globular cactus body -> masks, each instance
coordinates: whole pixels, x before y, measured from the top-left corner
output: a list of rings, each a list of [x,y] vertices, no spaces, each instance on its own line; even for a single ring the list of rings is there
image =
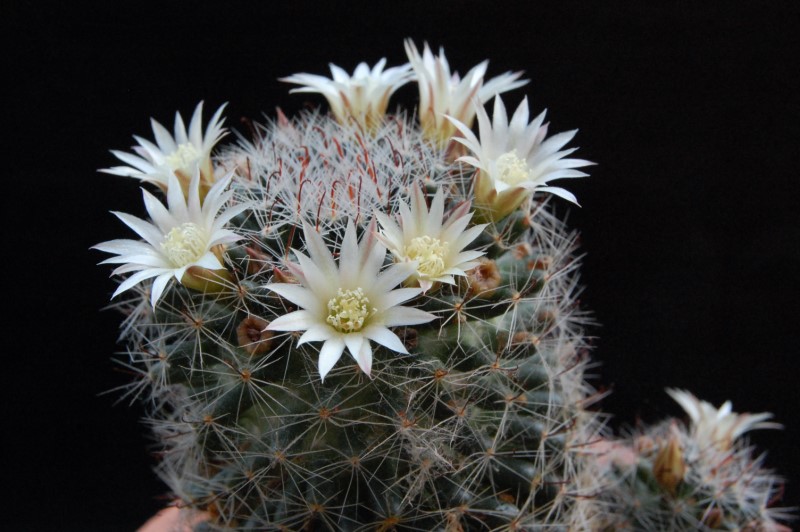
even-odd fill
[[[309,110],[290,120],[283,114],[212,158],[211,148],[225,134],[218,111],[203,135],[199,105],[188,129],[177,115],[174,138],[154,121],[156,144],[137,137],[136,155],[113,152],[129,166],[105,170],[150,182],[164,191],[165,204],[147,191],[143,196],[151,222],[116,212],[143,240],[114,240],[95,247],[117,255],[105,261],[119,265],[113,273],[127,275],[115,294],[130,294],[115,305],[126,314],[121,335],[129,347],[126,365],[140,376],[126,392],[144,399],[159,449],[158,471],[196,528],[214,530],[571,530],[681,528],[733,523],[738,503],[748,524],[772,526],[775,514],[765,511],[773,477],[759,470],[747,477],[763,486],[758,503],[737,502],[697,487],[681,500],[713,500],[717,505],[666,516],[665,505],[721,468],[681,470],[678,456],[701,462],[698,447],[665,445],[650,450],[608,440],[600,414],[587,408],[600,397],[586,382],[589,316],[578,305],[576,237],[555,214],[558,198],[576,201],[568,190],[548,185],[549,180],[582,177],[587,161],[569,158],[574,131],[548,137],[543,113],[529,124],[527,99],[509,117],[498,95],[492,121],[482,106],[465,108],[526,83],[511,72],[483,83],[484,62],[462,80],[426,46],[423,55],[408,41],[410,65],[386,70],[360,65],[352,77],[332,66],[334,80],[303,74],[284,79],[328,98],[335,116]],[[725,434],[728,444],[748,428],[761,428],[764,417],[722,417],[722,429],[706,420],[708,410],[683,397],[682,402],[697,423],[696,434]],[[402,111],[384,117],[388,97],[412,78],[420,83],[422,125]],[[750,450],[732,451],[747,472]],[[480,139],[469,128],[477,115]]]
[[[410,354],[376,350],[370,377],[351,360],[341,360],[321,382],[317,370],[317,345],[296,346],[296,334],[265,331],[270,321],[294,309],[264,286],[286,272],[286,250],[304,246],[298,222],[310,219],[334,246],[342,241],[343,222],[359,210],[354,199],[332,202],[323,167],[353,164],[358,154],[369,153],[372,166],[395,169],[394,183],[362,195],[364,203],[383,200],[390,217],[418,182],[431,191],[442,190],[448,209],[470,200],[464,169],[437,149],[400,151],[397,147],[423,145],[415,125],[399,117],[365,146],[351,140],[359,132],[312,113],[288,123],[267,125],[257,143],[229,149],[218,162],[221,167],[237,167],[236,198],[253,206],[235,219],[236,231],[247,236],[246,242],[227,250],[228,266],[236,278],[227,289],[216,293],[200,293],[175,284],[153,310],[136,297],[125,305],[134,319],[126,329],[134,365],[142,369],[154,406],[152,423],[165,448],[159,472],[183,503],[209,512],[212,517],[205,526],[247,529],[490,529],[516,525],[519,530],[569,525],[566,511],[587,488],[575,477],[580,447],[595,429],[593,417],[581,406],[589,391],[583,380],[586,317],[576,305],[574,238],[543,204],[535,204],[487,230],[475,245],[489,250],[480,265],[452,285],[443,284],[418,297],[417,306],[437,317],[429,323],[395,329]],[[276,204],[270,198],[289,198],[290,185],[263,169],[275,167],[278,159],[288,175],[307,167],[321,182],[307,185],[305,203]],[[342,160],[330,162],[323,137]],[[304,139],[304,146],[284,140],[293,136]]]

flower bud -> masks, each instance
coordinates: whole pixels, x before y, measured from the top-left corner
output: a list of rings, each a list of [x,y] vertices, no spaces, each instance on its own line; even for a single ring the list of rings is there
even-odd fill
[[[680,443],[677,435],[673,433],[665,445],[659,451],[653,463],[653,473],[658,483],[665,489],[674,495],[677,487],[683,479],[686,471],[686,467]]]

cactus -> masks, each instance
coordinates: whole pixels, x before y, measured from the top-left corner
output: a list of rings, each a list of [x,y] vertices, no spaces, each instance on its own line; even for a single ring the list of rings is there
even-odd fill
[[[691,419],[689,427],[673,418],[639,430],[623,440],[610,444],[602,461],[603,475],[618,482],[606,489],[601,498],[617,511],[608,514],[605,528],[618,530],[741,530],[786,532],[790,529],[779,522],[791,519],[791,513],[785,509],[771,507],[779,492],[780,482],[772,473],[762,467],[763,457],[753,458],[753,450],[740,436],[749,430],[781,427],[768,421],[772,414],[735,414],[728,401],[718,409],[687,392],[679,390],[666,390],[685,409]]]
[[[588,407],[600,397],[585,380],[590,317],[578,304],[576,237],[557,216],[560,198],[575,202],[573,195],[547,181],[586,175],[575,169],[589,165],[563,148],[575,132],[548,136],[543,113],[528,124],[527,100],[508,119],[501,97],[496,95],[493,122],[480,104],[496,94],[522,85],[518,72],[483,82],[484,63],[469,72],[470,86],[450,76],[443,53],[434,58],[426,44],[424,56],[408,41],[409,67],[359,66],[352,77],[333,66],[334,80],[303,74],[284,79],[326,96],[335,112],[306,111],[291,119],[282,114],[213,156],[210,150],[223,134],[219,111],[203,135],[199,105],[187,131],[178,114],[174,136],[154,122],[155,144],[138,138],[137,156],[114,152],[127,166],[106,170],[156,184],[166,196],[165,204],[148,191],[143,198],[152,223],[122,213],[117,216],[145,240],[114,240],[97,246],[125,277],[115,295],[125,294],[113,305],[125,314],[121,337],[128,347],[126,364],[139,376],[126,391],[148,405],[149,423],[161,449],[158,471],[181,507],[202,513],[198,530],[500,530],[646,528],[665,512],[661,505],[636,523],[608,520],[608,511],[637,506],[628,495],[644,490],[676,492],[703,476],[667,478],[658,464],[671,459],[656,447],[636,450],[649,465],[650,477],[634,474],[599,450],[607,437],[602,416]],[[415,78],[428,104],[423,125],[405,111],[385,116],[387,98],[401,85]],[[710,509],[673,526],[709,524]],[[757,482],[769,496],[771,476],[757,472]],[[734,499],[726,499],[720,518],[726,524]],[[773,518],[744,510],[750,523]],[[480,139],[471,132],[472,117],[478,117]],[[658,426],[653,441],[673,429]]]

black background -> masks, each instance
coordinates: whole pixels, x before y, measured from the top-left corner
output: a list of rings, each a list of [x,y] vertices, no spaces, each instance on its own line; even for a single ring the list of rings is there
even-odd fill
[[[58,7],[5,5],[4,86],[13,91],[4,108],[3,243],[4,347],[2,400],[3,484],[14,492],[3,504],[0,521],[23,530],[132,530],[163,504],[138,406],[114,405],[117,394],[97,396],[128,379],[111,361],[120,315],[101,311],[113,289],[108,267],[94,266],[104,256],[87,248],[101,241],[133,235],[107,211],[143,212],[137,181],[94,172],[117,163],[107,149],[128,150],[134,133],[150,139],[149,116],[170,126],[175,109],[187,115],[202,98],[210,111],[228,100],[228,125],[243,131],[239,117],[258,119],[280,106],[290,114],[320,96],[292,95],[276,78],[298,72],[326,74],[328,61],[352,71],[358,62],[388,57],[390,66],[405,62],[402,38],[444,46],[452,67],[462,72],[488,57],[491,75],[524,68],[531,84],[504,97],[512,107],[527,93],[534,109],[548,108],[552,132],[578,128],[579,155],[597,162],[588,179],[568,183],[583,205],[569,210],[569,224],[582,232],[584,303],[604,326],[597,328],[595,385],[614,392],[602,404],[620,427],[682,413],[662,391],[667,386],[683,387],[716,404],[731,398],[736,411],[772,411],[787,429],[754,433],[751,441],[768,450],[767,463],[788,478],[784,504],[800,503],[798,343],[798,326],[800,97],[798,78],[800,8],[796,2],[659,2],[462,2],[218,3],[63,3]],[[401,90],[392,102],[415,102],[414,87]]]

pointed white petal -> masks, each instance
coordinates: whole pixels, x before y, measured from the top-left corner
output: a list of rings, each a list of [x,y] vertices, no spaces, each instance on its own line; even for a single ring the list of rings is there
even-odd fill
[[[321,380],[323,380],[330,370],[340,358],[345,348],[345,343],[339,336],[325,341],[320,351],[318,363]]]
[[[299,285],[284,283],[274,283],[266,285],[266,288],[278,294],[298,306],[308,310],[315,315],[320,314],[324,303],[320,301],[313,292]]]
[[[185,125],[182,118],[178,112],[176,112],[175,117],[174,126],[174,130],[175,140],[178,145],[187,143],[188,139]]]
[[[188,140],[195,146],[199,148],[202,146],[202,119],[203,101],[200,101],[196,107],[191,118],[188,136]]]
[[[171,214],[164,205],[149,192],[143,189],[143,198],[146,210],[155,224],[162,234],[166,234],[173,228],[180,224]]]
[[[370,344],[368,341],[364,341],[356,359],[357,362],[362,371],[368,376],[371,377],[372,358],[372,349]]]
[[[188,215],[188,220],[201,226],[205,226],[202,210],[200,200],[200,181],[201,177],[200,168],[198,167],[195,171],[189,185],[188,192],[188,199],[186,204]]]
[[[421,288],[400,288],[389,292],[376,299],[375,304],[379,313],[385,310],[398,305],[415,297],[421,293]]]
[[[326,278],[338,278],[338,270],[335,264],[332,254],[325,244],[321,236],[314,227],[305,222],[303,223],[305,242],[307,251],[311,260],[319,269]]]
[[[346,228],[344,237],[341,244],[339,258],[339,281],[343,287],[354,287],[358,282],[357,280],[362,268],[362,258],[356,236],[356,230],[352,220],[349,220]]]
[[[457,264],[461,264],[468,261],[473,261],[478,258],[485,255],[485,251],[471,250],[466,250],[458,253],[455,258],[453,262]]]
[[[406,307],[400,307],[393,307],[385,311],[381,316],[383,325],[387,327],[410,325],[426,324],[437,317],[434,315],[416,308]]]
[[[385,259],[387,250],[381,242],[376,238],[376,224],[374,218],[366,230],[361,246],[362,260],[360,267],[361,271],[359,277],[365,284],[372,283],[380,271]]]
[[[690,393],[684,390],[674,389],[668,388],[666,391],[684,410],[694,422],[697,422],[701,416],[699,408],[699,401]]]
[[[365,328],[362,332],[364,336],[387,348],[400,353],[409,353],[400,339],[386,327],[378,325],[372,325]]]
[[[145,254],[128,254],[109,258],[102,261],[98,264],[130,264],[137,267],[137,269],[152,268],[164,268],[171,269],[172,266],[163,256],[152,253]]]
[[[302,271],[306,286],[315,296],[318,299],[326,302],[335,295],[337,290],[341,287],[339,280],[338,271],[332,276],[327,275],[317,267],[317,263],[313,261],[301,253],[297,252],[295,253]]]
[[[354,360],[358,361],[358,356],[361,350],[363,344],[367,341],[363,335],[359,332],[357,333],[342,334],[342,337],[344,341],[347,348]]]
[[[152,173],[156,171],[152,164],[144,159],[131,154],[115,150],[111,150],[112,154],[122,161],[134,168],[124,167],[119,167],[112,169],[101,170],[107,172],[110,170],[126,170],[126,175],[130,175],[134,169],[144,173]],[[118,172],[109,172],[113,174]],[[134,171],[133,173],[138,173]]]
[[[392,288],[396,286],[406,279],[416,271],[417,263],[415,262],[396,263],[383,271],[373,282],[371,287],[371,291],[376,293],[387,292]]]
[[[151,245],[142,241],[127,239],[118,239],[96,244],[89,249],[95,249],[106,252],[119,254],[120,255],[153,254],[157,253]]]
[[[181,223],[184,223],[192,221],[189,216],[185,197],[179,181],[174,174],[170,175],[167,193],[167,202],[169,210],[175,219]]]
[[[157,302],[158,302],[172,277],[170,273],[161,274],[154,279],[153,284],[151,288],[151,297],[150,299],[152,307],[155,309]]]
[[[456,160],[463,162],[476,168],[482,169],[486,170],[486,166],[480,161],[476,158],[471,156],[461,156]],[[461,139],[457,138],[453,140],[455,140],[466,146],[466,143],[462,142],[461,143]]]
[[[158,122],[151,118],[151,126],[153,130],[156,141],[161,152],[167,154],[175,152],[177,150],[177,146],[171,134]]]
[[[160,244],[163,239],[163,234],[152,224],[132,215],[120,212],[112,211],[113,214],[145,240],[155,249],[160,249]]]
[[[433,237],[439,235],[441,231],[444,212],[444,198],[442,189],[439,187],[431,203],[430,212],[424,214],[427,214],[424,225],[420,223],[420,227],[424,227],[425,234],[429,235]]]
[[[295,331],[306,330],[310,328],[318,322],[310,312],[306,310],[298,310],[283,316],[281,316],[274,320],[267,326],[267,330],[282,331]]]
[[[312,326],[302,334],[297,343],[298,346],[308,342],[321,341],[326,341],[339,335],[339,334],[326,324],[317,324]]]
[[[229,173],[214,183],[214,184],[208,192],[203,202],[203,212],[206,213],[216,214],[222,206],[227,200],[227,198],[222,199],[225,191],[232,180],[234,173],[230,171]]]
[[[192,266],[196,266],[212,270],[220,270],[225,269],[217,257],[211,251],[205,253],[201,258],[191,264]]]
[[[507,135],[508,127],[508,122],[507,113],[502,100],[499,96],[494,99],[493,122],[493,131],[497,134],[505,136]]]
[[[573,194],[566,190],[562,188],[558,187],[537,187],[536,190],[538,192],[548,192],[554,195],[558,196],[579,206],[577,199]]]
[[[112,299],[118,295],[145,280],[165,273],[165,270],[152,268],[153,269],[146,269],[138,272],[125,279],[118,287],[112,295]]]

